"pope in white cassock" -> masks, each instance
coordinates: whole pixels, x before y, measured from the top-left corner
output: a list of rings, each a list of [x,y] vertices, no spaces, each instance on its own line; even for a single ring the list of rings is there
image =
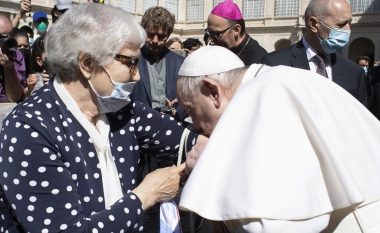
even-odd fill
[[[180,77],[177,82],[178,99],[192,119],[195,127],[210,138],[189,177],[181,196],[180,207],[194,212],[207,219],[223,222],[230,232],[291,233],[339,232],[345,233],[362,232],[371,233],[380,232],[380,126],[379,121],[346,91],[326,78],[310,71],[282,66],[270,67],[256,63],[247,68],[238,57],[227,49],[216,46],[206,46],[199,49],[186,58],[179,72]],[[187,159],[195,161],[198,155],[193,150]],[[198,150],[203,150],[202,145],[198,145]]]

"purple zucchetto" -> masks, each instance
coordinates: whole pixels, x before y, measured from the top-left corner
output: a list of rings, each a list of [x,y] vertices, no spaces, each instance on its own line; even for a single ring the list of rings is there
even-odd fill
[[[226,0],[220,3],[216,6],[214,8],[210,13],[221,17],[226,19],[233,20],[238,20],[243,19],[242,13],[241,12],[238,6],[231,0]]]

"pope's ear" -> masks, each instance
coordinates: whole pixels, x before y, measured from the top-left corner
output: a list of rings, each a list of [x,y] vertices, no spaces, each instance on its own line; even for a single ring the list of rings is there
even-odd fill
[[[82,53],[79,53],[78,58],[79,67],[81,71],[82,75],[88,79],[90,79],[94,68],[94,60],[92,56],[90,54],[84,53],[80,52]]]
[[[220,84],[216,81],[207,77],[202,80],[202,93],[204,90],[204,94],[210,98],[216,107],[220,107],[222,99],[221,100],[222,94],[222,88]]]

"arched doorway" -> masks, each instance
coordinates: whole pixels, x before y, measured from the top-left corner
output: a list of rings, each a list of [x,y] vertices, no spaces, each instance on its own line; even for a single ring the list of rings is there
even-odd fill
[[[348,56],[352,61],[356,62],[357,57],[364,55],[370,57],[371,61],[370,64],[371,68],[373,66],[374,58],[375,47],[373,42],[370,39],[362,37],[363,38],[358,38],[352,41],[350,45],[349,44]]]
[[[291,43],[291,41],[287,39],[282,39],[278,40],[275,44],[275,50],[279,50],[281,49],[290,47]]]

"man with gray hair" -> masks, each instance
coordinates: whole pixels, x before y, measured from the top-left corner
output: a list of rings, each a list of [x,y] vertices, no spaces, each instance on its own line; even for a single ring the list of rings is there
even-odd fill
[[[354,232],[359,227],[370,232],[380,232],[380,187],[377,182],[380,175],[380,158],[379,154],[380,126],[376,118],[358,101],[337,85],[318,74],[309,71],[283,66],[271,67],[259,64],[254,64],[247,68],[237,56],[227,49],[217,46],[207,46],[199,49],[186,58],[179,72],[177,83],[177,92],[179,101],[192,118],[195,127],[210,138],[207,145],[199,144],[188,154],[187,164],[196,163],[182,193],[180,207],[194,212],[207,219],[223,222],[230,232],[275,233]]]
[[[366,106],[368,105],[367,81],[364,70],[359,66],[353,62],[339,55],[344,47],[348,44],[350,38],[351,28],[350,24],[352,19],[351,6],[347,0],[311,0],[305,12],[305,29],[302,40],[288,48],[272,52],[263,58],[263,63],[273,66],[278,65],[284,65],[313,71],[322,75],[336,83],[347,91]]]

